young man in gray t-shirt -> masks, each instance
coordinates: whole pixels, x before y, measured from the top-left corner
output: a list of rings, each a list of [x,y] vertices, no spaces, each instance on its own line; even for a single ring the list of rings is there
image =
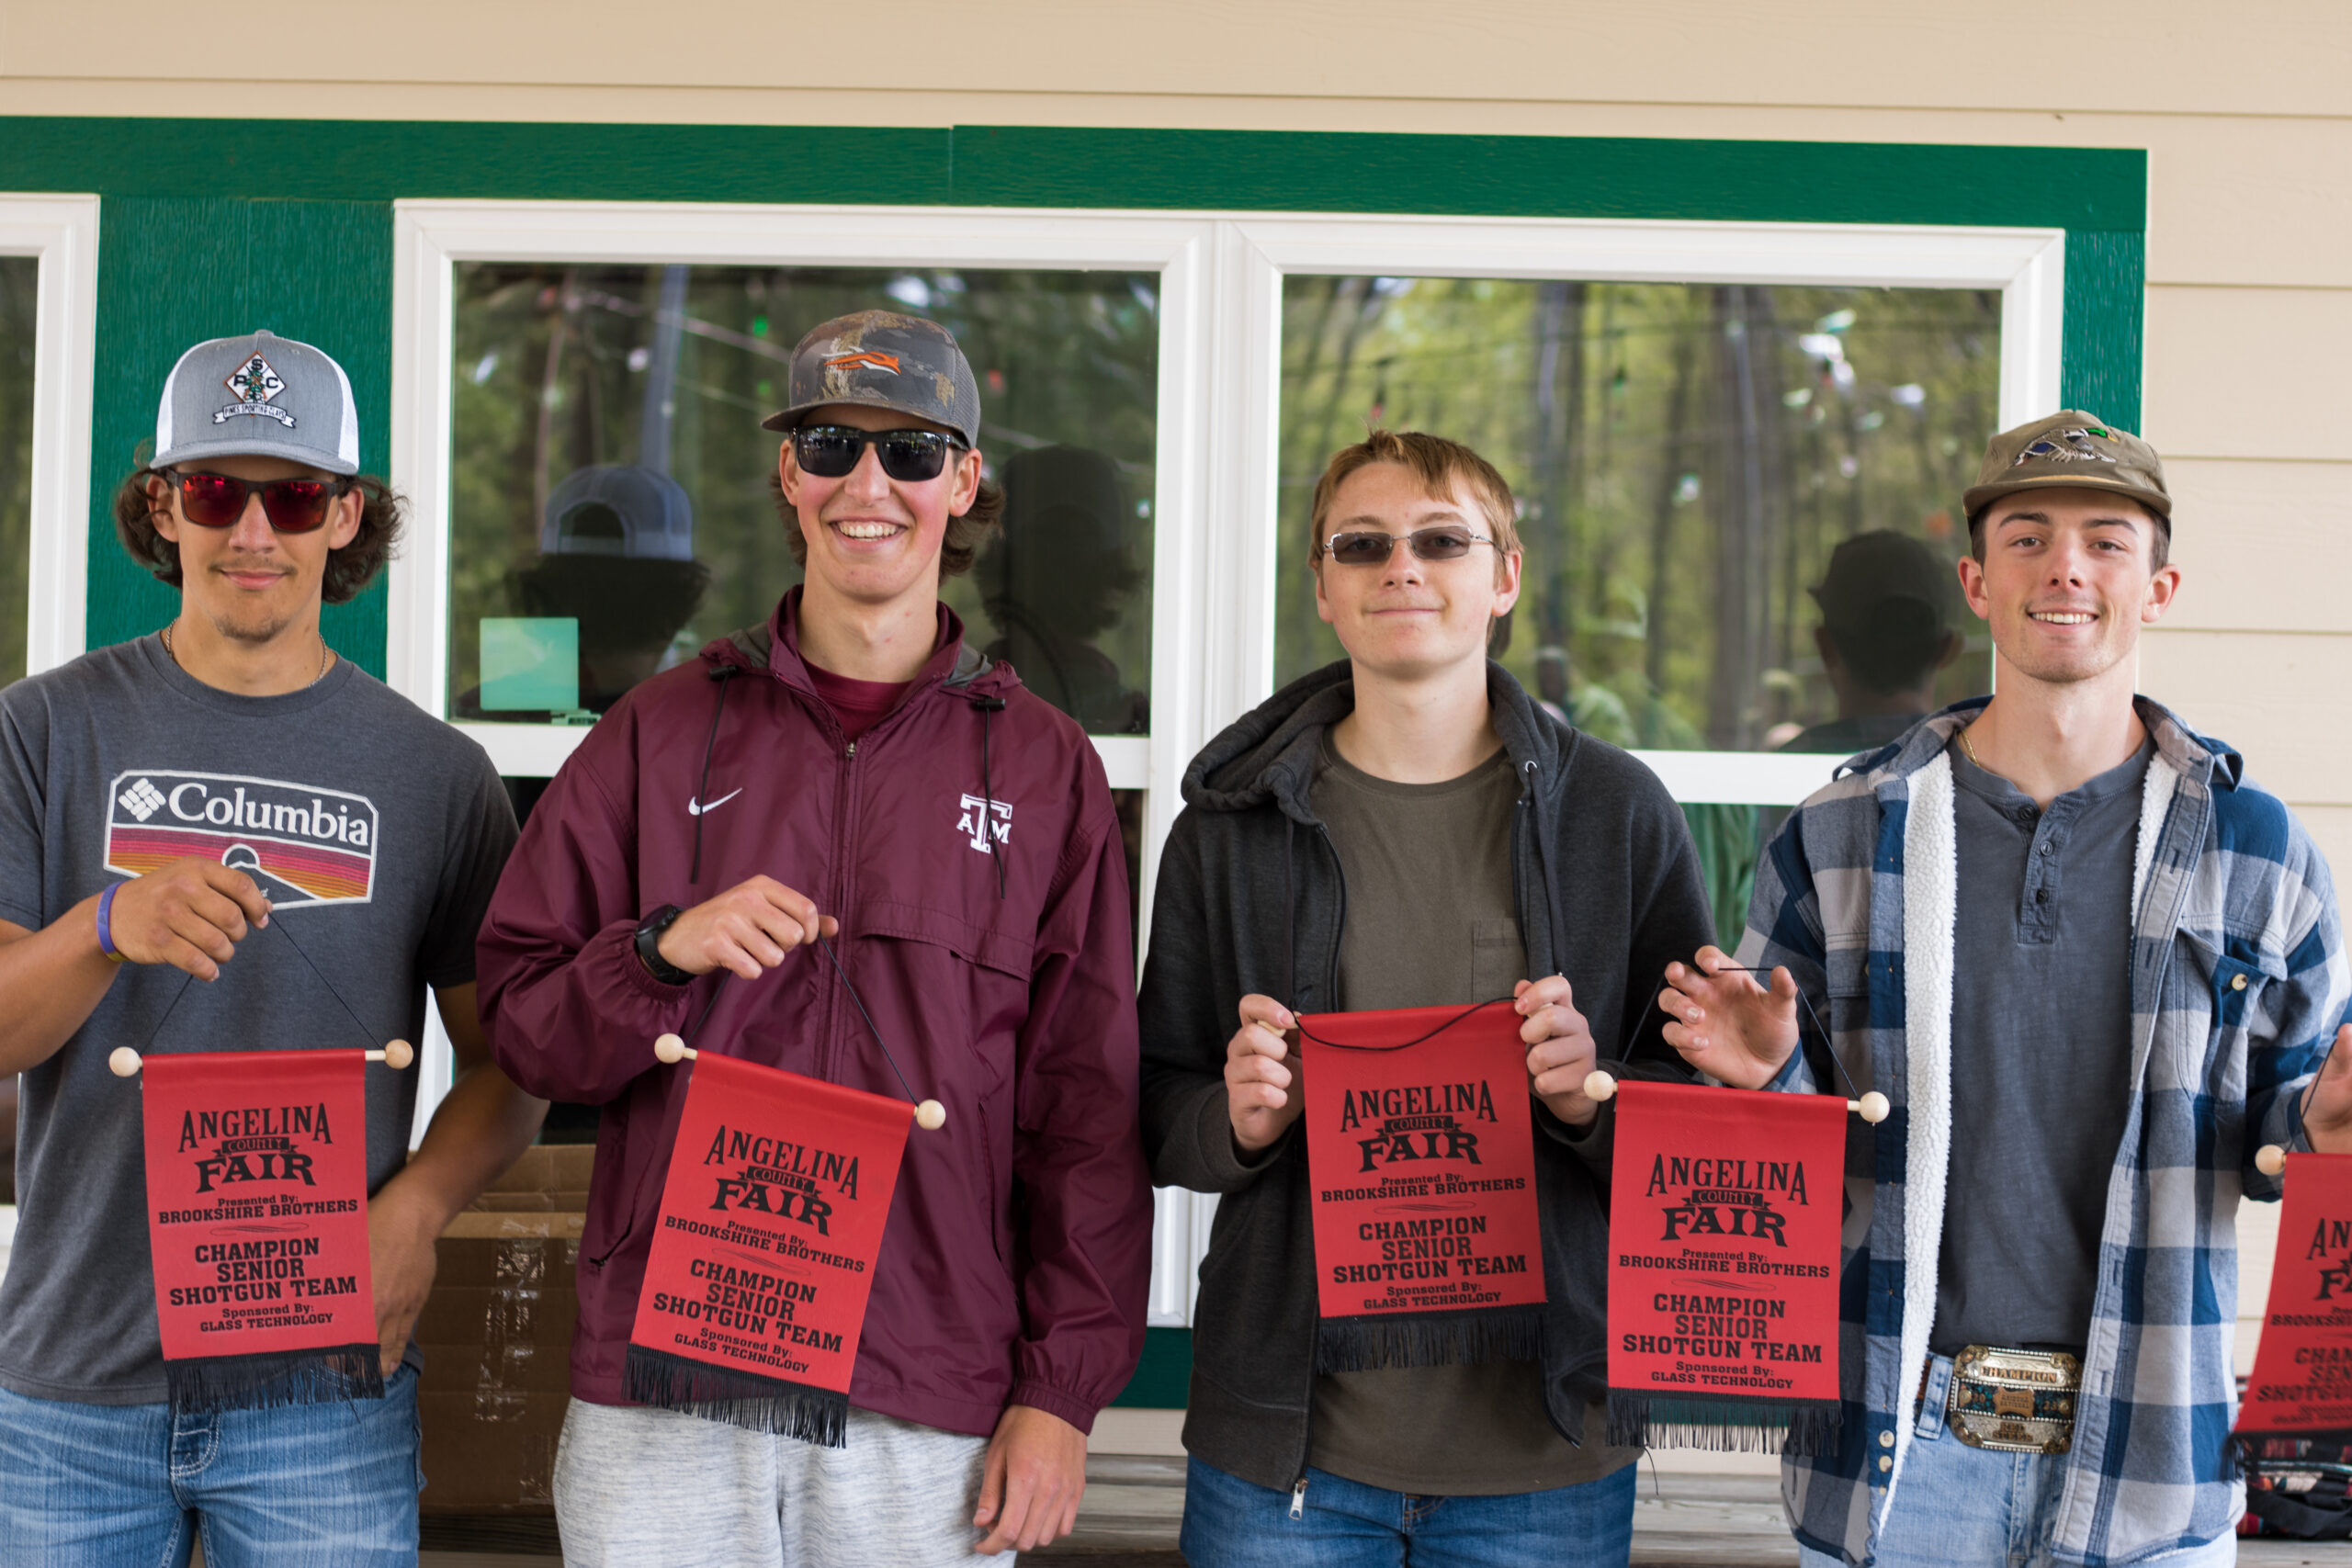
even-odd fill
[[[317,348],[259,333],[191,348],[164,384],[153,463],[127,479],[115,502],[119,531],[131,555],[182,594],[179,615],[157,635],[102,649],[0,692],[0,1074],[23,1073],[17,1231],[0,1295],[0,1536],[12,1558],[56,1565],[185,1561],[193,1527],[210,1562],[413,1562],[417,1550],[416,1356],[408,1333],[433,1282],[435,1240],[445,1224],[530,1142],[544,1111],[493,1066],[474,1015],[474,936],[516,829],[499,779],[481,750],[331,652],[319,629],[321,603],[348,601],[381,567],[401,525],[398,502],[379,481],[358,475],[356,424],[344,372]],[[108,1055],[348,1048],[420,1038],[429,987],[456,1052],[456,1083],[410,1158],[416,1074],[368,1069],[367,1144],[370,1262],[387,1391],[380,1399],[175,1415],[167,1404],[146,1226],[140,1086],[110,1075]]]

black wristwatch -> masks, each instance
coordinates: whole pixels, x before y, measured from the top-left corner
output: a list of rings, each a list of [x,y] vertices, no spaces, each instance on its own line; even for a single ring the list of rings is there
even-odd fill
[[[671,964],[662,957],[659,950],[659,940],[683,912],[678,906],[672,904],[656,908],[638,926],[633,938],[636,953],[648,973],[661,984],[684,987],[694,979],[695,976]]]

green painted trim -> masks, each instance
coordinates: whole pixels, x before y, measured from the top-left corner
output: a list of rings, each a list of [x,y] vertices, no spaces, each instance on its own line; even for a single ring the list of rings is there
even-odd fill
[[[397,198],[579,199],[1312,211],[2059,228],[2068,231],[2063,398],[2130,427],[2140,421],[2147,158],[2136,150],[1810,142],[996,127],[773,127],[383,121],[275,122],[266,139],[240,135],[222,120],[0,117],[0,190],[95,192],[103,197],[89,615],[92,645],[146,630],[168,612],[170,594],[146,580],[112,544],[109,497],[152,426],[152,402],[173,355],[199,337],[262,325],[327,346],[350,371],[363,411],[363,450],[379,468],[388,429],[391,202]],[[385,617],[380,588],[329,615],[337,648],[380,674]]]
[[[152,455],[159,390],[177,356],[195,342],[262,327],[324,348],[346,368],[359,412],[363,464],[379,473],[389,439],[392,264],[390,208],[387,203],[110,196],[101,205],[93,432],[86,647],[99,647],[153,631],[177,613],[177,594],[129,560],[116,538],[110,504],[119,482]],[[385,588],[380,578],[354,602],[324,610],[322,627],[333,647],[380,678],[383,672],[387,626]]]
[[[1112,1402],[1114,1407],[1179,1409],[1188,1407],[1192,1354],[1192,1334],[1189,1329],[1155,1327],[1147,1329],[1145,1346],[1136,1372],[1122,1393]]]

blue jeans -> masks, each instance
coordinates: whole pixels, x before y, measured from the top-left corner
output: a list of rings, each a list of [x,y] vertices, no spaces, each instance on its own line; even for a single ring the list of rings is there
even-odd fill
[[[404,1367],[388,1382],[384,1398],[174,1417],[166,1404],[100,1405],[28,1398],[0,1388],[0,1562],[59,1568],[176,1568],[188,1562],[195,1533],[200,1530],[207,1568],[388,1568],[418,1561],[419,1430],[415,1371]]]
[[[1886,1518],[1882,1519],[1876,1540],[1875,1568],[2050,1568],[2058,1501],[2068,1458],[1974,1449],[1952,1435],[1943,1420],[1952,1359],[1933,1357],[1925,1387],[1926,1394]],[[2236,1537],[2225,1534],[2207,1546],[2163,1559],[2162,1568],[2227,1568],[2236,1561]],[[1800,1545],[1801,1568],[1844,1568],[1843,1560]]]
[[[1190,1461],[1180,1548],[1194,1568],[1499,1568],[1538,1564],[1550,1568],[1622,1568],[1629,1562],[1637,1468],[1631,1464],[1600,1480],[1572,1486],[1502,1495],[1423,1496],[1373,1486],[1309,1468],[1303,1508],[1292,1517],[1293,1493],[1260,1487],[1193,1458]]]

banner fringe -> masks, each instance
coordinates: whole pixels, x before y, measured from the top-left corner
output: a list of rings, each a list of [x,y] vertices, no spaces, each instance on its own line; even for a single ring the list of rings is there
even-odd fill
[[[1612,1446],[1696,1450],[1721,1452],[1776,1453],[1794,1458],[1827,1455],[1838,1448],[1842,1426],[1841,1405],[1837,1402],[1721,1396],[1710,1398],[1659,1398],[1611,1390],[1607,1398],[1606,1441]]]
[[[168,1404],[175,1414],[208,1414],[384,1397],[379,1346],[366,1344],[165,1360]]]
[[[1360,1371],[1393,1367],[1476,1364],[1500,1360],[1541,1360],[1543,1350],[1543,1306],[1533,1303],[1518,1306],[1378,1316],[1326,1317],[1318,1325],[1316,1370],[1320,1373]]]
[[[632,1343],[627,1348],[624,1391],[631,1401],[747,1429],[837,1449],[846,1448],[847,1394],[689,1359]]]
[[[2352,1427],[2288,1433],[2256,1431],[2233,1431],[2224,1446],[2224,1456],[2231,1468],[2230,1480],[2250,1472],[2257,1463],[2290,1463],[2301,1461],[2330,1463],[2344,1462],[2339,1454],[2352,1450]]]

